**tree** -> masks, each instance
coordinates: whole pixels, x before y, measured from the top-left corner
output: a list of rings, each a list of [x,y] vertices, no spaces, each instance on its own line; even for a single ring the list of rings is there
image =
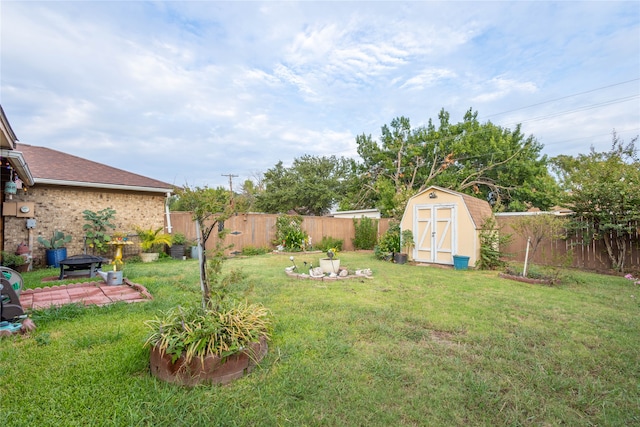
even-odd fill
[[[566,238],[566,222],[564,219],[552,214],[546,213],[541,213],[536,215],[528,215],[519,217],[510,225],[514,233],[522,237],[527,238],[532,247],[529,256],[532,260],[543,240],[554,240]]]
[[[611,150],[604,152],[596,152],[592,146],[589,154],[582,154],[574,157],[562,155],[552,159],[564,192],[563,205],[574,211],[576,220],[573,224],[575,228],[582,231],[587,243],[593,239],[603,241],[613,269],[624,272],[624,264],[631,236],[636,232],[640,218],[640,163],[636,146],[637,136],[627,145],[613,130]]]
[[[520,210],[534,205],[544,210],[554,204],[557,187],[547,168],[547,157],[540,155],[542,146],[531,136],[525,138],[518,125],[514,130],[504,129],[489,122],[482,124],[477,120],[477,113],[469,109],[460,124],[450,124],[449,113],[441,109],[437,128],[430,119],[428,125],[412,129],[408,118],[400,117],[392,120],[389,126],[383,125],[379,144],[373,141],[371,136],[361,135],[356,138],[358,153],[362,159],[360,174],[368,177],[368,182],[362,186],[362,193],[374,194],[376,203],[386,215],[398,217],[403,211],[408,198],[432,185],[437,185],[466,193],[489,200],[497,210]]]
[[[237,194],[235,198],[235,205],[237,210],[247,212],[254,211],[256,204],[258,195],[262,190],[260,181],[256,184],[252,179],[246,179],[242,185],[240,194]]]
[[[347,177],[350,165],[349,160],[333,156],[327,157],[318,157],[305,155],[294,160],[290,168],[284,167],[282,161],[278,162],[273,168],[264,173],[264,191],[256,195],[256,207],[264,212],[273,213],[281,213],[293,210],[302,215],[325,215],[329,210],[344,194],[342,181]]]
[[[211,292],[211,282],[206,253],[206,243],[214,229],[218,229],[219,238],[211,269],[214,274],[219,271],[221,259],[218,255],[223,249],[221,243],[225,234],[223,223],[235,212],[230,202],[230,196],[229,191],[221,187],[215,189],[207,187],[191,187],[186,185],[176,190],[180,206],[187,211],[191,211],[198,230],[198,243],[200,255],[200,276],[203,301],[203,308],[209,306],[212,297]]]

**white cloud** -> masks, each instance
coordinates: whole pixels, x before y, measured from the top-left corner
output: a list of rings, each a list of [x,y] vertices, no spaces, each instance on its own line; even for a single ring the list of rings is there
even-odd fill
[[[279,159],[287,163],[302,155],[355,155],[355,134],[367,133],[378,139],[380,127],[398,115],[408,116],[414,126],[425,123],[444,107],[456,122],[470,106],[499,125],[523,122],[523,129],[550,143],[549,150],[567,149],[574,153],[600,137],[608,146],[612,129],[637,129],[640,115],[637,102],[613,104],[557,117],[553,113],[640,93],[637,81],[599,92],[548,105],[543,102],[640,77],[640,12],[632,2],[480,2],[472,3],[446,2],[52,2],[3,2],[0,23],[2,41],[0,87],[3,108],[22,142],[58,148],[159,179],[227,185],[221,173],[249,174],[272,167]],[[136,154],[130,159],[122,156],[127,152]],[[568,144],[555,143],[583,138]]]
[[[485,84],[484,84],[482,89],[487,91],[471,98],[471,101],[479,103],[492,102],[505,97],[514,92],[528,93],[529,94],[534,93],[538,90],[534,82],[520,82],[516,80],[499,77],[497,77],[490,80]]]
[[[430,69],[426,69],[414,76],[406,80],[399,88],[405,88],[422,90],[435,84],[444,79],[454,78],[457,77],[455,72],[447,69],[437,68]]]

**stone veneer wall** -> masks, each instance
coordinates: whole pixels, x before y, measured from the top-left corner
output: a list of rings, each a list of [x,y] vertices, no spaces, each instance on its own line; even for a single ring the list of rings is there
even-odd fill
[[[100,189],[91,189],[79,187],[53,186],[40,184],[30,188],[25,192],[20,191],[13,197],[15,201],[33,202],[35,206],[34,212],[37,223],[32,232],[32,244],[31,248],[34,266],[45,266],[45,248],[37,241],[38,235],[50,239],[55,229],[72,236],[72,241],[66,245],[68,256],[83,253],[85,233],[82,228],[86,221],[81,213],[85,210],[99,211],[108,207],[116,210],[114,223],[116,227],[114,231],[134,234],[134,226],[140,226],[144,228],[156,228],[165,226],[165,198],[164,194]],[[29,244],[29,231],[26,227],[26,218],[4,216],[4,249],[13,252],[21,242]]]

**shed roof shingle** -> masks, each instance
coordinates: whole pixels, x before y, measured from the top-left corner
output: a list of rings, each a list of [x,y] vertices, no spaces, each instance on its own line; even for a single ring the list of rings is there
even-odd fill
[[[15,150],[22,152],[36,183],[50,180],[73,183],[85,183],[90,187],[92,183],[97,187],[106,185],[148,188],[152,191],[164,190],[169,191],[173,189],[172,185],[164,182],[133,173],[48,148],[19,143]]]

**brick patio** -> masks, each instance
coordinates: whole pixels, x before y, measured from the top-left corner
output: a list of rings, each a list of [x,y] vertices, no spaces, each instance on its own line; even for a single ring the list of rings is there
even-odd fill
[[[153,299],[147,290],[143,286],[133,283],[124,278],[124,284],[116,286],[109,286],[101,282],[90,282],[65,285],[56,285],[47,287],[23,290],[20,295],[20,302],[24,310],[29,310],[44,309],[53,306],[59,306],[74,303],[81,303],[85,305],[96,305],[100,306],[122,301],[130,303],[148,301]]]

